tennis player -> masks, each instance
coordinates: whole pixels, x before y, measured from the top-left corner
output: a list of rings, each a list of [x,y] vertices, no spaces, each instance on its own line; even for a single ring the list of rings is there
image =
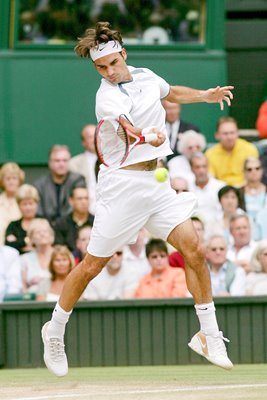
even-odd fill
[[[198,102],[219,103],[222,110],[225,102],[230,106],[233,97],[230,86],[211,88],[207,90],[198,90],[181,86],[171,86],[163,79],[148,69],[127,66],[127,54],[124,48],[120,32],[111,30],[108,22],[97,22],[95,29],[88,29],[84,37],[80,38],[75,49],[79,56],[91,59],[95,68],[103,78],[96,96],[96,114],[98,121],[107,116],[117,117],[121,114],[125,115],[134,126],[141,129],[148,128],[157,132],[157,139],[149,143],[136,146],[121,166],[115,170],[101,164],[97,187],[97,200],[96,213],[87,254],[83,260],[68,276],[60,298],[53,311],[52,319],[42,327],[42,336],[44,344],[44,358],[47,368],[57,376],[65,376],[68,371],[68,363],[64,348],[64,337],[65,327],[74,306],[88,284],[99,273],[116,250],[126,244],[134,242],[140,229],[145,226],[153,236],[167,241],[184,256],[187,285],[194,299],[196,312],[200,323],[200,331],[194,335],[189,344],[192,349],[216,365],[229,370],[234,366],[228,357],[224,341],[227,341],[218,327],[211,291],[210,278],[202,248],[190,218],[196,208],[196,199],[193,193],[185,192],[178,195],[171,189],[169,181],[160,184],[155,180],[153,174],[157,164],[157,159],[172,154],[165,128],[165,112],[161,102],[162,98],[174,103],[193,103]]]

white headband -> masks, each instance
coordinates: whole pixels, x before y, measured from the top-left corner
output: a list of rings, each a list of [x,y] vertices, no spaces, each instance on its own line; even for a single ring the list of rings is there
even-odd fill
[[[92,60],[93,61],[94,61],[99,58],[103,57],[110,54],[120,52],[122,49],[122,47],[118,41],[111,40],[106,43],[101,43],[97,46],[95,48],[91,48],[90,51],[90,56]]]

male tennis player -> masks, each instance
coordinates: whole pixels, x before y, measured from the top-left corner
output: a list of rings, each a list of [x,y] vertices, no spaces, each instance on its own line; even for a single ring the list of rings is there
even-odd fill
[[[200,324],[200,331],[194,335],[189,344],[192,349],[213,363],[225,369],[231,369],[233,365],[227,355],[223,334],[218,327],[211,291],[210,278],[201,245],[190,218],[196,207],[196,200],[194,194],[187,192],[177,195],[168,182],[159,184],[152,176],[157,164],[157,159],[171,154],[165,128],[165,111],[161,104],[161,99],[176,103],[192,103],[196,102],[219,103],[223,110],[224,100],[229,106],[233,97],[230,86],[199,90],[181,86],[171,86],[163,79],[146,68],[134,68],[126,64],[127,54],[123,46],[121,35],[118,31],[112,31],[108,22],[99,22],[94,29],[88,29],[84,37],[79,39],[76,49],[77,55],[91,59],[96,69],[103,78],[96,96],[96,114],[98,120],[106,116],[116,117],[123,113],[139,131],[144,128],[157,127],[157,138],[153,142],[136,146],[122,165],[116,170],[101,165],[97,188],[97,200],[96,213],[87,254],[83,260],[68,276],[60,298],[53,312],[52,319],[43,326],[42,335],[44,346],[44,360],[49,370],[58,376],[65,376],[69,370],[63,342],[65,327],[74,306],[88,284],[102,269],[117,249],[135,240],[140,229],[145,226],[153,236],[167,241],[184,256],[187,285],[194,299],[196,311]]]

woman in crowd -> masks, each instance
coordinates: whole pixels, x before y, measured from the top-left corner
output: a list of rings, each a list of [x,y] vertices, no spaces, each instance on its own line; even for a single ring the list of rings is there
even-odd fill
[[[247,275],[246,282],[246,295],[267,295],[267,240],[261,240],[257,245],[252,255],[250,264],[251,264],[252,271]]]
[[[213,218],[211,221],[207,222],[205,226],[206,230],[206,237],[210,237],[212,235],[219,235],[223,234],[228,244],[232,241],[232,240],[229,228],[230,226],[230,221],[232,216],[238,214],[243,214],[245,213],[241,206],[240,195],[238,189],[230,185],[226,185],[219,190],[218,195],[219,201],[221,205],[221,212],[215,220]]]
[[[20,256],[22,264],[22,275],[24,292],[36,293],[37,287],[41,280],[50,276],[50,273],[48,268],[53,250],[54,236],[54,232],[49,223],[46,219],[36,218],[31,223],[28,229],[27,234],[31,243],[33,250]]]
[[[36,216],[38,205],[39,199],[39,195],[37,190],[34,186],[27,184],[22,184],[19,189],[16,196],[20,211],[22,215],[22,218],[11,222],[8,226],[6,232],[6,237],[5,244],[14,248],[18,250],[22,254],[31,250],[32,248],[28,237],[27,236],[27,231],[32,221]]]
[[[263,171],[261,162],[258,158],[250,157],[245,160],[244,165],[244,175],[246,180],[246,184],[242,187],[240,189],[241,198],[244,205],[244,209],[247,213],[251,220],[253,224],[253,236],[254,240],[258,240],[262,239],[256,223],[257,215],[261,210],[267,207],[267,186],[262,183]]]
[[[0,195],[0,244],[4,244],[5,237],[5,233],[6,229],[10,222],[18,219],[22,216],[16,200],[16,197],[19,186],[24,182],[25,176],[24,172],[17,164],[12,162],[9,162],[4,164],[0,170],[0,189],[2,189],[2,193]]]
[[[73,256],[66,246],[60,245],[56,245],[52,253],[49,265],[49,271],[51,276],[42,280],[39,285],[37,291],[37,300],[42,301],[57,301],[60,295],[65,281],[69,273],[75,264],[74,258]]]

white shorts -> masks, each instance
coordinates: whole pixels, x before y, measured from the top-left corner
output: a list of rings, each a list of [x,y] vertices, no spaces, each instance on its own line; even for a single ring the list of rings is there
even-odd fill
[[[175,191],[171,188],[169,180],[163,183],[158,182],[153,178],[154,171],[138,171],[119,169],[111,173],[103,174],[99,173],[96,198],[96,213],[88,247],[88,252],[93,255],[99,257],[107,257],[111,256],[120,248],[129,243],[134,243],[137,237],[139,231],[143,226],[150,232],[153,237],[160,238],[166,241],[169,235],[174,228],[192,216],[195,210],[197,202],[194,194],[190,192],[184,192],[177,195]]]

